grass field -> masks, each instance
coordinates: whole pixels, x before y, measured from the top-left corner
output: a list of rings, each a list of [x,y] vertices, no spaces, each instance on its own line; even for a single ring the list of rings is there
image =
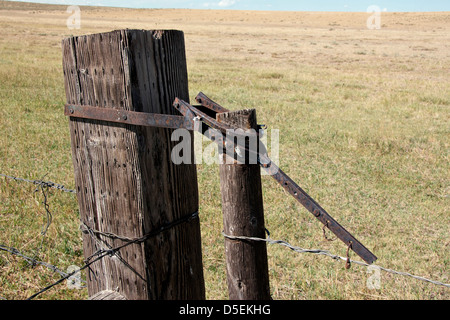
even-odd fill
[[[81,7],[81,30],[68,30],[66,7],[0,1],[0,173],[30,179],[44,179],[74,187],[68,124],[62,108],[65,101],[62,67],[61,40],[67,36],[102,32],[124,28],[155,29],[179,29],[185,32],[191,101],[200,90],[229,109],[256,108],[259,122],[280,131],[280,167],[288,174],[378,257],[377,265],[449,283],[450,170],[449,159],[450,127],[450,13],[382,13],[380,31],[366,28],[367,13],[314,13],[193,10],[141,10]],[[379,290],[367,289],[366,282],[371,275],[366,268],[354,265],[347,271],[343,262],[316,255],[297,254],[281,246],[268,246],[271,292],[274,299],[450,299],[450,289],[414,279],[382,272]],[[42,194],[32,185],[0,178],[0,244],[16,248],[32,257],[43,242],[37,257],[65,271],[70,265],[84,265],[76,199],[73,194],[51,190],[48,199],[53,219],[45,238],[41,234],[46,217]],[[321,248],[345,257],[346,247],[341,243],[324,241],[322,225],[269,177],[263,176],[266,225],[273,237],[306,248]],[[227,299],[218,166],[198,165],[204,270],[208,299]],[[0,298],[22,300],[58,279],[59,275],[42,266],[32,267],[20,257],[0,251]],[[69,289],[61,284],[41,295],[38,299],[86,299],[86,290]]]

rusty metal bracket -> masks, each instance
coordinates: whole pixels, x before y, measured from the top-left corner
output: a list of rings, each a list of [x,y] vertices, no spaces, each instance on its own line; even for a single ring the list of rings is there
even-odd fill
[[[203,106],[212,110],[218,113],[230,112],[229,111],[229,110],[221,106],[207,97],[204,93],[200,92],[196,97],[195,100]]]

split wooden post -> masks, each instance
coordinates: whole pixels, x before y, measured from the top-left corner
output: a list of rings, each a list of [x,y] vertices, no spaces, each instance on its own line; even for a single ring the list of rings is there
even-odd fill
[[[94,263],[88,268],[87,281],[89,295],[93,296],[102,291],[114,291],[129,300],[142,299],[161,300],[182,299],[205,299],[205,293],[201,249],[200,226],[198,215],[198,189],[196,167],[192,158],[192,164],[175,165],[171,161],[171,151],[176,143],[171,141],[172,129],[132,126],[71,117],[69,122],[74,170],[83,236],[84,257],[91,261],[96,258],[99,251],[126,246]],[[105,33],[72,37],[63,40],[63,65],[67,103],[152,113],[177,114],[171,104],[176,97],[189,101],[184,35],[182,31],[151,31],[126,29]],[[137,239],[149,234],[153,235],[143,240],[127,245],[127,239]]]
[[[224,231],[225,235],[265,238],[264,215],[260,167],[257,163],[249,164],[248,159],[246,163],[240,165],[233,159],[227,159],[228,155],[222,154],[224,164],[220,164],[220,181],[221,189]],[[270,293],[266,242],[243,240],[236,240],[225,237],[225,249],[229,300],[267,300],[271,299]],[[242,129],[257,129],[256,113],[254,109],[231,112],[218,113],[215,118],[220,122]]]

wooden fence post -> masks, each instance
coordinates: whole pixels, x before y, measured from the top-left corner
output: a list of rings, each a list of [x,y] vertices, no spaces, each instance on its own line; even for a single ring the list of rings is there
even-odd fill
[[[258,164],[248,164],[248,158],[246,164],[239,164],[235,161],[231,164],[226,164],[234,161],[230,159],[227,163],[227,155],[223,154],[224,164],[220,164],[220,183],[221,187],[224,233],[227,235],[265,238],[264,214],[261,181],[260,168]],[[225,237],[225,249],[229,300],[271,300],[270,294],[266,242],[242,240],[233,240]],[[256,111],[252,109],[232,112],[218,113],[216,117],[218,121],[241,129],[257,129],[256,116]]]
[[[69,121],[74,169],[83,238],[84,255],[86,259],[94,259],[99,251],[119,247],[126,244],[128,239],[142,238],[146,234],[154,234],[144,240],[130,244],[92,264],[87,273],[88,292],[91,297],[100,292],[111,290],[117,292],[126,299],[205,299],[205,293],[201,249],[200,226],[198,215],[198,189],[196,167],[192,158],[192,164],[174,165],[171,161],[171,151],[176,142],[171,141],[171,129],[115,124],[71,117]],[[63,40],[63,65],[67,103],[152,113],[177,114],[172,104],[175,97],[189,101],[184,35],[182,31],[151,31],[126,29],[105,33],[72,37]]]

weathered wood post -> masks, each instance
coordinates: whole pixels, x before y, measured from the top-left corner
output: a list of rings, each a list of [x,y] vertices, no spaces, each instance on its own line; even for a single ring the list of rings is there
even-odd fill
[[[88,295],[93,296],[104,290],[117,292],[127,299],[205,299],[205,293],[202,260],[199,217],[195,214],[198,210],[198,189],[196,167],[192,158],[192,164],[174,165],[171,161],[171,151],[175,143],[171,141],[172,129],[133,126],[71,117],[69,121],[75,178],[83,235],[84,255],[86,259],[95,258],[100,249],[106,250],[127,244],[127,239],[136,239],[148,234],[154,234],[143,241],[136,241],[92,264],[87,274]],[[184,35],[182,31],[151,31],[126,29],[105,33],[66,38],[62,41],[63,65],[67,103],[102,108],[166,114],[177,114],[172,105],[175,96],[189,101]]]
[[[248,157],[245,163],[240,164],[234,159],[227,159],[228,155],[222,154],[224,163],[220,165],[220,183],[221,187],[224,233],[227,235],[265,238],[264,214],[261,181],[260,166],[255,162],[250,164]],[[270,292],[268,270],[266,243],[257,241],[241,240],[235,240],[225,237],[225,249],[229,298],[233,300],[271,300]],[[256,113],[254,109],[230,112],[220,113],[216,115],[217,120],[237,128],[257,130]]]

